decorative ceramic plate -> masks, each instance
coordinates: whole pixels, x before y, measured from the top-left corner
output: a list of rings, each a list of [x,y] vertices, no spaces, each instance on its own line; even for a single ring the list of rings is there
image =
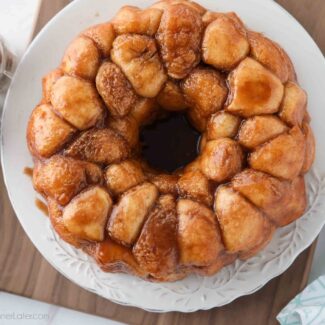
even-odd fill
[[[4,175],[10,198],[17,215],[28,236],[43,255],[57,270],[77,284],[108,299],[121,304],[135,306],[152,311],[179,311],[188,312],[220,306],[228,303],[240,296],[252,293],[260,288],[270,280],[286,270],[294,260],[317,236],[325,222],[325,91],[325,60],[317,46],[303,28],[286,12],[274,2],[270,0],[200,0],[201,4],[213,11],[236,11],[250,29],[262,32],[282,45],[293,60],[301,86],[309,93],[309,109],[312,119],[312,127],[316,135],[317,145],[316,161],[312,170],[307,177],[308,189],[309,207],[305,215],[294,223],[277,231],[271,243],[258,255],[246,261],[237,261],[212,277],[192,276],[174,283],[150,283],[129,275],[103,273],[87,255],[60,240],[50,226],[48,220],[35,206],[35,193],[30,179],[23,174],[24,167],[33,165],[26,146],[25,133],[28,117],[41,96],[41,78],[59,63],[65,49],[68,44],[80,31],[93,24],[105,21],[112,17],[122,5],[131,4],[143,7],[150,5],[153,1],[143,0],[75,0],[54,18],[47,25],[32,43],[18,68],[6,100],[2,123],[2,154]]]

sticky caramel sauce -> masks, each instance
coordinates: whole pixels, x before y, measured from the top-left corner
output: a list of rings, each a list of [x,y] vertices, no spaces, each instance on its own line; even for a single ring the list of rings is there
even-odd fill
[[[257,106],[262,105],[267,102],[270,98],[272,94],[272,89],[268,81],[269,80],[260,80],[259,82],[253,81],[247,81],[240,86],[238,90],[239,95],[240,93],[240,98],[241,104],[247,107],[253,106],[253,107]]]
[[[35,204],[38,209],[43,212],[44,215],[48,216],[48,208],[46,204],[42,201],[40,199],[36,198],[35,200]]]
[[[34,176],[33,175],[33,168],[29,167],[25,167],[23,171],[24,174],[30,177]]]

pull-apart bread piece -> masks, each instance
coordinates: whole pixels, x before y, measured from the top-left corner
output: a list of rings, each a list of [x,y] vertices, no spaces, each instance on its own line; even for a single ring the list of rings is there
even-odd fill
[[[115,37],[115,32],[113,26],[109,21],[108,23],[104,23],[93,26],[89,28],[81,34],[91,39],[96,45],[100,51],[102,56],[107,57],[109,57],[113,41]]]
[[[196,11],[201,16],[205,14],[206,10],[206,9],[199,4],[193,1],[187,0],[161,0],[151,6],[152,8],[156,8],[162,10],[164,10],[168,8],[169,6],[179,4],[186,6]]]
[[[259,147],[253,152],[251,154],[248,160],[251,167],[257,170],[263,171],[280,178],[291,180],[298,176],[301,172],[304,160],[305,146],[305,138],[299,127],[294,127],[287,132],[264,144]]]
[[[251,117],[245,120],[242,124],[239,131],[238,135],[239,143],[243,146],[252,149],[272,139],[288,130],[288,128],[285,123],[280,120],[280,119],[273,115],[263,115],[261,116],[257,116]]]
[[[76,131],[76,129],[56,115],[51,104],[41,104],[34,109],[31,115],[28,123],[27,132],[29,150],[36,156],[46,158],[50,157],[62,148],[71,138]]]
[[[307,205],[307,196],[304,175],[311,169],[315,156],[315,139],[310,123],[307,94],[298,83],[293,64],[288,55],[281,46],[264,35],[250,30],[235,12],[215,12],[207,10],[197,3],[187,0],[161,0],[147,8],[123,6],[112,20],[88,28],[77,35],[63,54],[61,63],[42,79],[42,98],[31,113],[27,128],[27,145],[34,159],[33,182],[34,188],[48,203],[49,218],[54,229],[61,239],[91,255],[103,271],[129,273],[150,281],[177,281],[193,273],[205,276],[213,275],[225,266],[239,259],[245,260],[261,252],[271,239],[276,228],[285,226],[303,216]],[[171,173],[153,168],[142,156],[143,146],[141,132],[144,127],[173,114],[184,114],[199,137],[197,157],[187,165],[179,166]]]
[[[89,82],[75,77],[67,76],[63,76],[57,80],[52,87],[51,92],[51,101],[53,108],[57,113],[61,117],[77,129],[84,130],[94,126],[102,116],[103,111],[101,102],[95,87]]]
[[[270,240],[275,229],[274,225],[253,205],[239,194],[233,190],[231,186],[226,185],[218,188],[215,199],[215,208],[225,245],[227,250],[232,253],[238,253],[240,258],[245,259],[255,254],[265,246]]]
[[[202,51],[203,61],[208,64],[213,66],[217,69],[224,70],[231,70],[248,55],[250,48],[245,29],[233,19],[225,15],[222,15],[213,20],[206,28],[203,39],[202,46]]]
[[[299,125],[301,127],[304,119],[306,115],[307,96],[304,90],[299,87],[300,86],[293,82],[288,82],[285,86],[284,93],[284,97],[280,109],[280,115],[281,119],[286,123],[291,126]]]
[[[158,50],[155,41],[150,37],[143,35],[129,34],[119,36],[114,40],[111,55],[112,61],[119,66],[134,88],[138,95],[145,97],[153,97],[157,96],[167,79],[167,75],[165,73],[159,57]]]
[[[282,83],[286,83],[288,81],[294,81],[296,78],[295,72],[292,63],[290,59],[283,49],[276,43],[259,33],[248,31],[248,37],[249,41],[251,50],[251,56],[262,64],[276,75],[280,79]]]
[[[156,175],[151,175],[150,180],[158,189],[161,194],[171,194],[176,196],[178,193],[178,189],[177,185],[178,185],[179,176],[175,174],[158,174]]]
[[[160,50],[160,54],[166,69],[169,76],[176,79],[181,79],[187,76],[190,71],[198,64],[200,60],[201,44],[203,28],[203,24],[200,14],[194,9],[189,6],[184,5],[181,3],[168,6],[163,13],[156,37]]]
[[[92,129],[83,133],[78,137],[69,145],[65,151],[65,155],[75,158],[92,162],[106,165],[111,163],[120,161],[128,157],[129,153],[129,147],[127,142],[118,134],[109,128],[103,129]]]
[[[170,111],[180,111],[184,110],[188,108],[188,104],[186,102],[185,97],[182,91],[178,82],[174,80],[170,79],[165,83],[165,87],[161,90],[157,97],[157,103],[164,109]]]
[[[161,16],[163,12],[157,8],[150,8],[142,10],[136,7],[132,6],[123,6],[116,15],[113,21],[114,30],[115,30],[117,34],[142,34],[152,36],[157,32],[160,22]]]
[[[166,280],[170,279],[175,280],[184,277],[185,274],[177,271],[178,263],[177,227],[176,202],[172,195],[165,195],[160,197],[155,207],[150,213],[142,229],[141,233],[137,242],[133,248],[134,255],[141,267],[152,276],[160,280]]]
[[[108,224],[108,231],[111,237],[116,240],[127,245],[132,245],[135,241],[141,230],[141,228],[149,212],[155,203],[159,193],[156,187],[150,183],[143,183],[125,193],[114,208]]]
[[[97,186],[88,189],[82,192],[72,199],[68,205],[64,208],[62,217],[63,219],[63,223],[68,230],[80,238],[87,240],[102,241],[104,238],[105,228],[108,216],[111,211],[113,202],[108,193],[102,188]]]
[[[217,227],[216,218],[212,211],[200,204],[187,199],[183,199],[178,202],[177,207],[179,222],[178,232],[179,232],[180,258],[181,264],[201,267],[202,266],[208,266],[216,260],[218,256],[224,249],[222,244],[220,235]]]
[[[73,41],[69,46],[66,51],[62,61],[61,67],[64,73],[71,75],[76,76],[87,79],[93,80],[95,79],[100,62],[100,52],[98,48],[94,42],[89,38],[84,36],[80,36]]]
[[[227,106],[227,111],[246,118],[252,116],[257,115],[277,113],[281,104],[284,92],[284,87],[280,80],[271,72],[256,61],[250,58],[247,58],[241,62],[237,68],[230,73],[228,80],[230,88],[229,103]]]
[[[115,64],[111,62],[105,61],[100,67],[97,74],[96,79],[96,84],[97,90],[101,97],[105,103],[107,108],[112,116],[123,117],[127,115],[137,103],[138,97],[132,86],[120,68]]]
[[[185,99],[188,104],[189,108],[188,116],[193,125],[200,131],[205,130],[208,119],[212,114],[222,109],[227,97],[228,92],[225,81],[221,75],[213,69],[203,68],[196,68],[181,82],[181,88],[185,96]]]
[[[129,189],[145,181],[146,177],[139,162],[134,160],[127,160],[116,164],[112,164],[108,166],[105,172],[106,185],[111,193],[116,196],[122,194]]]
[[[305,185],[303,177],[299,176],[290,181],[283,181],[273,177],[268,174],[251,169],[248,169],[236,175],[233,180],[233,188],[262,210],[277,226],[284,226],[290,223],[302,215],[306,206],[306,200]]]

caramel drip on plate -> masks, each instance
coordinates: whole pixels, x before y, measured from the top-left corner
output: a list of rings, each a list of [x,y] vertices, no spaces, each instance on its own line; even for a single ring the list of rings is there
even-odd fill
[[[33,168],[29,167],[25,167],[23,171],[24,174],[30,177],[34,176],[33,175]]]
[[[36,198],[35,200],[35,204],[38,209],[43,212],[44,215],[48,216],[48,208],[46,204],[42,201],[40,199]]]

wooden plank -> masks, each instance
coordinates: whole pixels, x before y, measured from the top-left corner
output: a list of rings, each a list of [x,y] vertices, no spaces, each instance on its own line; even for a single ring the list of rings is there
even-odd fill
[[[189,314],[177,313],[154,314],[136,308],[119,306],[80,288],[66,279],[44,260],[27,237],[16,218],[9,201],[3,182],[1,173],[0,178],[0,198],[1,202],[0,235],[1,240],[0,259],[0,288],[6,291],[98,315],[131,324],[156,324],[160,325],[171,324],[183,325],[210,324],[226,325],[231,324],[276,324],[275,316],[306,284],[312,260],[315,243],[300,255],[294,263],[285,273],[269,282],[265,287],[250,296],[242,297],[227,306],[206,311],[201,311]],[[325,29],[325,4],[324,0],[279,0],[277,1],[293,14],[309,31],[325,53],[325,40],[323,36]],[[64,0],[43,0],[35,34],[55,13],[66,5],[70,1]]]

